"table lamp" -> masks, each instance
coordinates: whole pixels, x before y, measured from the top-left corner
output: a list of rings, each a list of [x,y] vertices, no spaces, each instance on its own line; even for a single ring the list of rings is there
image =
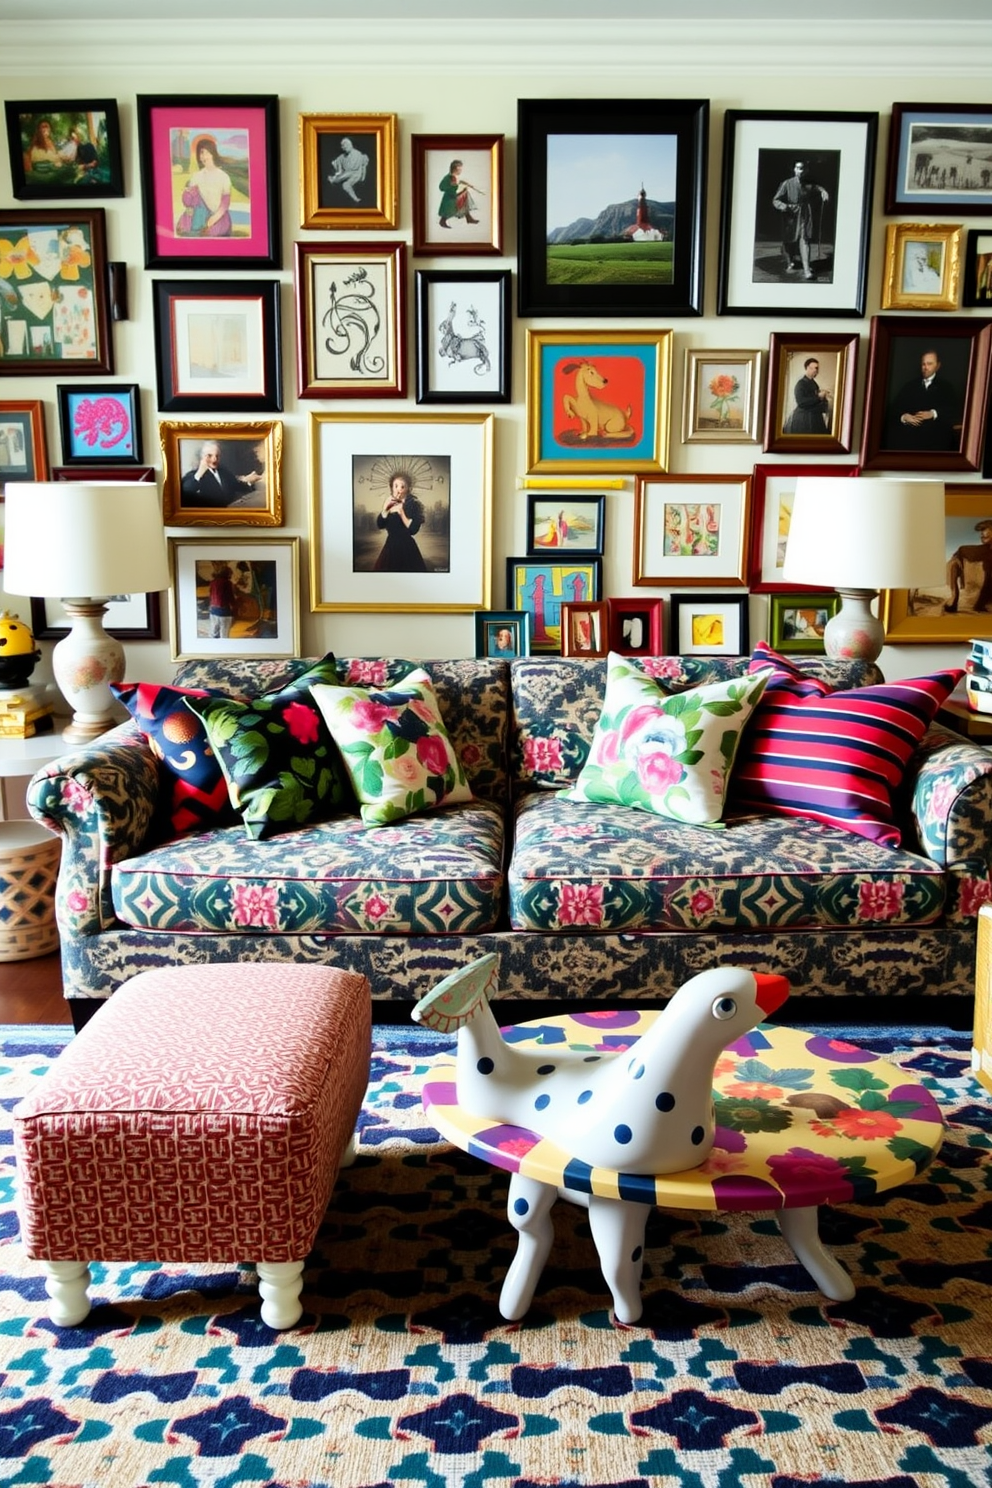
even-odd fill
[[[119,641],[104,630],[107,599],[120,594],[154,592],[169,587],[170,580],[162,516],[155,484],[119,482],[71,483],[17,482],[8,484],[5,494],[5,586],[9,594],[60,598],[72,624],[69,633],[53,648],[52,663],[55,679],[74,715],[62,738],[76,744],[96,737],[118,722],[109,684],[124,678],[124,651]]]
[[[944,485],[942,481],[861,477],[797,478],[782,574],[785,582],[836,589],[841,599],[840,611],[828,621],[824,631],[824,647],[828,657],[876,660],[884,642],[884,628],[870,608],[880,589],[906,589],[946,583],[946,541]]]

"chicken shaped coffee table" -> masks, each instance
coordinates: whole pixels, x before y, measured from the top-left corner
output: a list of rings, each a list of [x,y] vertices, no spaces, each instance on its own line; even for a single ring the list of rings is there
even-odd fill
[[[836,1301],[854,1294],[851,1277],[819,1241],[817,1206],[866,1198],[914,1178],[940,1148],[944,1128],[939,1108],[925,1087],[869,1051],[796,1029],[761,1024],[788,996],[787,980],[731,967],[708,970],[684,984],[661,1012],[631,1009],[570,1014],[499,1029],[488,1004],[496,988],[496,956],[488,955],[449,976],[415,1007],[414,1019],[459,1037],[455,1059],[441,1062],[422,1092],[425,1110],[437,1129],[457,1146],[511,1173],[507,1216],[518,1233],[518,1249],[501,1289],[500,1312],[511,1321],[525,1316],[553,1243],[552,1206],[558,1196],[587,1206],[593,1238],[618,1321],[631,1324],[640,1318],[644,1236],[650,1206],[711,1211],[776,1210],[781,1232],[822,1293]]]

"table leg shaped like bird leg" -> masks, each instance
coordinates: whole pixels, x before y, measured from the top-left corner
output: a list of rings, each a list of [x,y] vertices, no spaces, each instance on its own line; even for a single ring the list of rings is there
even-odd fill
[[[818,1235],[818,1211],[816,1206],[781,1209],[777,1214],[780,1230],[796,1257],[805,1268],[823,1294],[832,1301],[847,1301],[855,1295],[855,1285],[843,1266],[825,1249]]]
[[[554,1231],[550,1211],[558,1195],[555,1187],[515,1173],[511,1176],[508,1194],[507,1209],[509,1221],[518,1232],[517,1250],[504,1281],[500,1296],[499,1307],[501,1315],[509,1321],[520,1320],[529,1309],[537,1284],[553,1243]]]
[[[613,1297],[616,1319],[623,1323],[635,1323],[643,1311],[640,1287],[643,1267],[645,1229],[651,1205],[590,1195],[589,1203],[590,1226],[604,1279]]]

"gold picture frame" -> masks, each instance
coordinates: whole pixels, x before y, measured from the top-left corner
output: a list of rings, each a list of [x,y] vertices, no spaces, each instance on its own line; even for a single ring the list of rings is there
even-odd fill
[[[357,230],[395,228],[398,214],[397,121],[396,113],[324,114],[304,112],[299,115],[300,216],[301,228]]]
[[[756,443],[760,438],[763,355],[762,350],[743,350],[717,351],[701,348],[687,348],[685,354],[682,432],[682,443]]]
[[[954,311],[959,305],[963,226],[950,224],[890,223],[887,227],[881,309]]]
[[[282,426],[280,420],[251,423],[160,421],[159,432],[163,461],[163,515],[167,526],[281,526],[283,519],[281,480]],[[217,444],[219,457],[216,463],[202,453],[208,444]],[[218,474],[208,470],[215,463]]]
[[[887,590],[882,592],[878,610],[885,630],[885,644],[955,644],[965,648],[970,638],[992,638],[992,610],[985,607],[991,601],[981,595],[986,585],[992,591],[992,482],[948,484],[945,489],[947,584],[928,590]],[[955,589],[957,609],[949,611],[948,604],[955,601]],[[990,541],[985,541],[981,528],[988,534]]]

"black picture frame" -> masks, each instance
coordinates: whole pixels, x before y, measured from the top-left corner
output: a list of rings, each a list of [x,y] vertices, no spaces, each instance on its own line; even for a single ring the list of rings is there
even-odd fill
[[[113,599],[109,601],[104,627],[108,634],[122,641],[147,640],[158,640],[162,639],[161,596],[157,591],[127,597],[123,600]],[[70,626],[52,618],[52,612],[61,608],[60,601],[33,596],[31,600],[31,627],[35,640],[58,641],[68,635]],[[115,613],[123,615],[136,610],[143,615],[143,623],[133,625],[113,623]]]
[[[283,406],[280,320],[280,284],[274,280],[156,280],[152,282],[158,407],[163,412],[198,412],[237,413],[280,412]],[[208,339],[208,351],[194,344],[197,337]],[[225,367],[218,365],[226,357]]]
[[[57,384],[56,389],[60,431],[61,457],[63,464],[84,471],[93,467],[142,465],[143,454],[138,384]]]
[[[548,558],[558,555],[568,557],[603,556],[606,495],[567,490],[567,479],[562,482],[563,490],[556,492],[546,490],[530,491],[527,496],[527,556]]]
[[[506,587],[507,609],[526,610],[530,617],[530,654],[545,652],[560,653],[562,606],[568,603],[595,603],[601,600],[603,559],[595,556],[557,557],[510,556],[506,560]]]
[[[709,100],[659,100],[631,97],[619,99],[518,100],[518,315],[697,317],[703,311],[703,268]],[[612,245],[635,248],[648,265],[656,257],[659,267],[636,282],[625,281],[608,267],[611,255],[599,255],[600,270],[587,258],[585,282],[570,274],[566,283],[550,265],[549,248],[561,248],[568,228],[581,237],[580,221],[600,222],[599,232]],[[616,164],[596,169],[607,138],[630,141],[630,178],[612,188]],[[627,243],[639,226],[644,233],[664,233],[664,239],[641,238]],[[551,215],[562,215],[568,220],[548,222]]]
[[[973,229],[968,232],[966,247],[962,296],[962,308],[983,308],[992,311],[992,230]]]
[[[416,399],[417,403],[485,404],[511,401],[511,270],[452,271],[446,270],[416,270],[415,277],[416,351]]]
[[[889,214],[940,216],[992,216],[992,105],[985,103],[915,103],[897,102],[892,104],[885,189],[885,211]],[[976,164],[975,156],[984,161],[984,166]]]
[[[865,311],[878,118],[877,112],[844,112],[728,110],[725,116],[717,313],[786,316],[863,316]],[[804,249],[797,239],[795,254],[784,224],[799,221],[801,212],[816,236]],[[800,158],[808,164],[805,185],[817,188],[804,199],[792,200],[798,189],[787,185]]]
[[[673,655],[728,656],[746,655],[750,651],[748,594],[732,595],[725,593],[693,593],[672,594],[669,603],[669,631],[668,652]],[[709,630],[714,638],[710,641],[705,633],[697,640],[694,635],[698,623],[702,626],[709,621]]]
[[[6,312],[0,322],[0,377],[34,375],[96,376],[113,373],[113,346],[109,306],[105,208],[68,206],[65,210],[25,208],[0,210],[0,236],[13,243],[18,262],[14,272],[25,314]]]
[[[114,99],[35,100],[7,100],[4,104],[13,196],[18,200],[121,197],[124,193],[118,108]],[[46,121],[49,125],[50,149],[37,137]]]

